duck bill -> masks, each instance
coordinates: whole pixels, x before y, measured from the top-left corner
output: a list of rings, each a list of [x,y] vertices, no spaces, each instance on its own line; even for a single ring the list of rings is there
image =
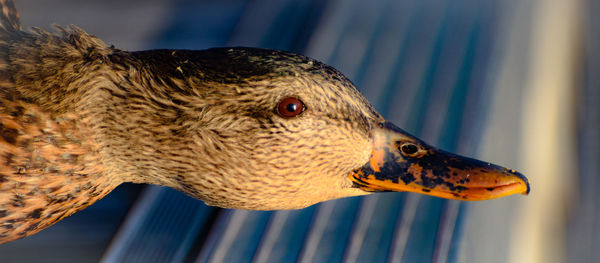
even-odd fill
[[[466,200],[472,201],[493,199],[514,194],[528,194],[530,190],[528,179],[520,173],[513,170],[489,163],[449,153],[427,145],[422,141],[388,122],[378,124],[373,133],[374,139],[373,149],[369,162],[349,175],[356,186],[366,191],[404,191],[420,193],[449,199]]]

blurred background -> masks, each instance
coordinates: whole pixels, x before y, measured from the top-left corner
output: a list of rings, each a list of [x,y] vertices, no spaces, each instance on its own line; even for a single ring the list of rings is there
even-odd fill
[[[249,46],[293,51],[318,59],[335,67],[351,79],[381,114],[404,129],[443,149],[518,169],[530,178],[532,189],[530,196],[515,196],[483,202],[460,202],[407,193],[389,193],[332,201],[295,211],[259,212],[228,210],[209,207],[174,190],[153,186],[123,185],[101,201],[34,236],[0,246],[1,262],[216,262],[595,262],[600,256],[600,198],[594,191],[600,186],[600,22],[598,1],[506,0],[248,0],[129,0],[56,0],[50,1],[16,0],[25,27],[36,26],[51,30],[51,24],[76,25],[121,49],[134,50],[162,48],[193,49],[227,46]]]

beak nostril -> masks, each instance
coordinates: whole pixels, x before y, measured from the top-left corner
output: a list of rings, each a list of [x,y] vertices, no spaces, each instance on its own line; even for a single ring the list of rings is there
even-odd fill
[[[400,146],[400,150],[401,150],[403,154],[408,155],[412,155],[418,152],[418,148],[415,144],[409,143],[405,143]]]

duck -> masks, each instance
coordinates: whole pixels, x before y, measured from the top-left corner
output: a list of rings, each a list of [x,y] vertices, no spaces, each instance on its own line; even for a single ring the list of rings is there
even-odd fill
[[[129,52],[110,46],[76,26],[60,27],[53,33],[37,28],[23,31],[13,0],[0,0],[1,11],[0,18],[0,244],[32,235],[99,200],[123,183],[154,184],[173,188],[213,206],[238,209],[259,210],[299,209],[328,200],[387,191],[412,192],[444,198],[468,201],[485,200],[516,194],[529,194],[529,180],[519,172],[483,161],[457,155],[435,148],[384,119],[342,73],[319,61],[291,52],[246,47],[216,48],[204,50],[156,50]]]

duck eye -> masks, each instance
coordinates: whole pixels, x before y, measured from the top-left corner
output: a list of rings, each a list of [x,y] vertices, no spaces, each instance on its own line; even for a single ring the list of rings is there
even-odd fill
[[[409,156],[413,155],[418,152],[419,148],[414,144],[410,143],[406,143],[402,145],[401,145],[400,149],[404,155],[408,155]]]
[[[288,97],[283,99],[278,103],[277,108],[277,114],[283,117],[294,117],[301,113],[305,110],[305,106],[302,101],[296,98],[292,97]]]

